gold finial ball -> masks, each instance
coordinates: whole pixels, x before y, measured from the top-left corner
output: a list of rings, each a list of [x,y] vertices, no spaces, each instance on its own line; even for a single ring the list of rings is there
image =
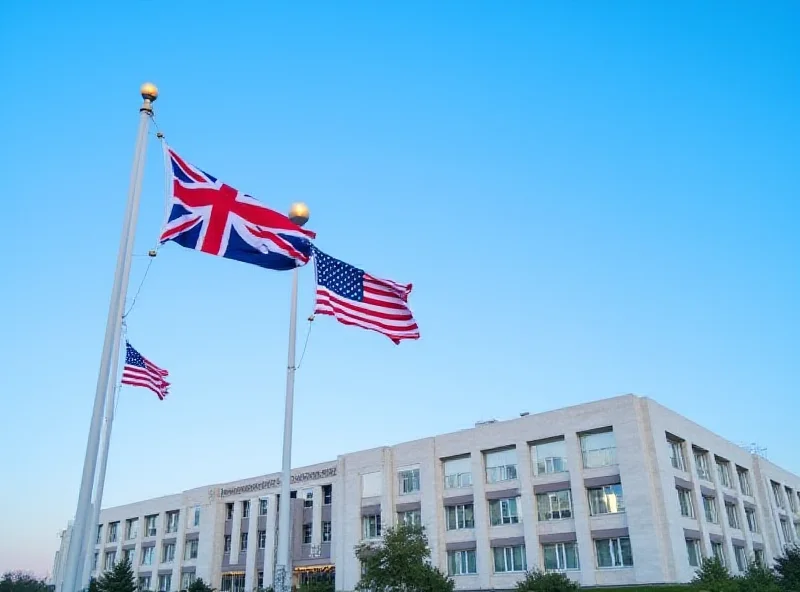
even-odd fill
[[[141,85],[140,91],[142,98],[146,100],[155,101],[158,96],[158,88],[153,84],[148,82]]]
[[[290,207],[288,216],[291,221],[299,226],[303,226],[308,221],[310,213],[307,205],[302,202],[295,202]]]

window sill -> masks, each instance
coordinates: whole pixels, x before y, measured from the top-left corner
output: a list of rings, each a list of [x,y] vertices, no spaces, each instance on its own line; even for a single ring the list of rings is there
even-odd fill
[[[635,566],[632,565],[628,566],[620,566],[602,567],[598,566],[596,570],[605,571],[610,571],[629,570],[635,568],[633,567]]]

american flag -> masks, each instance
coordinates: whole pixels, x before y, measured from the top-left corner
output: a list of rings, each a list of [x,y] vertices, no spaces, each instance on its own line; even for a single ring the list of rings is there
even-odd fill
[[[418,339],[420,335],[416,322],[408,305],[407,299],[413,284],[405,285],[370,275],[360,269],[336,259],[313,247],[317,287],[315,313],[333,316],[341,323],[356,326],[384,334],[397,344],[404,339]]]
[[[126,341],[126,358],[122,376],[122,384],[147,388],[154,392],[158,396],[160,400],[164,399],[168,393],[168,388],[170,384],[165,379],[169,372],[157,366],[143,356]]]

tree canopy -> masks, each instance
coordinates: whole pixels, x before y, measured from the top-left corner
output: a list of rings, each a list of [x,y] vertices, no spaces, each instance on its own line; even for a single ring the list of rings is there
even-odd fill
[[[39,579],[29,572],[17,571],[11,571],[3,574],[0,580],[0,592],[44,592],[49,589],[43,579]]]
[[[112,568],[101,575],[97,581],[97,588],[98,592],[137,592],[137,587],[134,575],[130,561],[125,559],[116,563]]]
[[[362,543],[356,550],[356,555],[362,565],[362,577],[355,590],[377,592],[405,592],[421,590],[428,592],[453,592],[455,583],[438,569],[430,564],[430,552],[427,538],[421,526],[401,525],[395,528],[385,529],[383,540],[379,543]]]

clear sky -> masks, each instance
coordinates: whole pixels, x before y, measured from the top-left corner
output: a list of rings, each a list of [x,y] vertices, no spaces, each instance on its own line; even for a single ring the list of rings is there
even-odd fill
[[[317,318],[297,381],[294,461],[298,465],[333,459],[337,454],[457,430],[487,418],[503,419],[630,392],[647,395],[735,442],[758,442],[778,464],[800,474],[800,317],[800,160],[800,6],[795,2],[403,2],[237,3],[213,2],[5,2],[0,5],[0,61],[3,174],[0,415],[0,567],[49,571],[58,536],[75,508],[134,144],[141,82],[158,84],[157,120],[173,147],[191,162],[281,211],[298,198],[309,203],[319,248],[373,273],[415,285],[411,301],[423,338],[396,346],[382,336]],[[290,276],[168,245],[154,261],[128,325],[134,346],[171,372],[172,394],[164,403],[143,389],[123,390],[114,430],[104,505],[112,505],[280,470]],[[146,172],[130,295],[139,284],[162,222],[164,167],[153,137]],[[301,319],[313,304],[313,270],[302,270]]]

